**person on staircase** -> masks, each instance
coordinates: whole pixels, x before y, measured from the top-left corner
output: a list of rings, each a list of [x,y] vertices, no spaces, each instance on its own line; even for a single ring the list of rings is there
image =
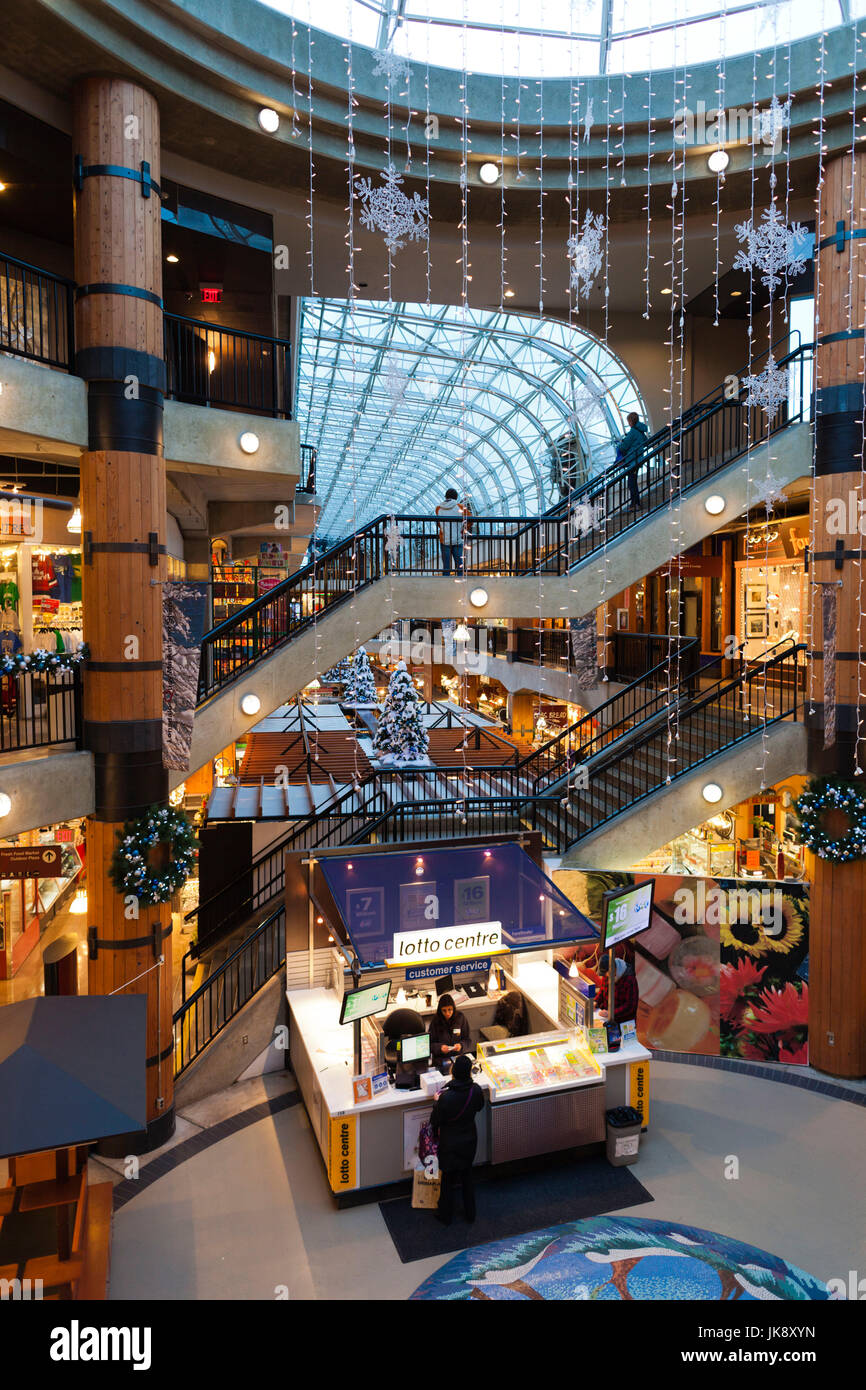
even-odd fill
[[[450,487],[446,492],[444,502],[436,507],[435,513],[440,522],[438,526],[443,566],[443,575],[449,578],[453,562],[456,577],[463,577],[463,546],[466,523],[467,509],[459,500],[457,490]]]
[[[626,418],[630,430],[622,437],[617,450],[618,463],[629,465],[627,475],[631,504],[636,510],[641,506],[641,502],[637,479],[638,471],[641,465],[648,429],[646,422],[641,421],[636,412],[630,412]]]

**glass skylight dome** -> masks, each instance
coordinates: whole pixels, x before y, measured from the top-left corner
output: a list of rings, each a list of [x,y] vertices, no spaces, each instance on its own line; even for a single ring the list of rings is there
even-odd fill
[[[311,25],[370,48],[388,48],[418,63],[473,72],[553,78],[634,72],[696,64],[780,46],[866,14],[866,0],[731,0],[727,7],[708,0],[602,0],[326,0],[264,0],[270,6]]]
[[[560,497],[560,475],[567,471],[575,483],[600,472],[614,461],[615,443],[626,431],[629,411],[647,415],[636,384],[621,361],[595,336],[569,323],[520,314],[432,305],[308,298],[301,305],[295,409],[303,442],[317,448],[317,491],[322,502],[319,530],[333,542],[384,511],[430,515],[450,484],[470,498],[478,515],[537,515]]]

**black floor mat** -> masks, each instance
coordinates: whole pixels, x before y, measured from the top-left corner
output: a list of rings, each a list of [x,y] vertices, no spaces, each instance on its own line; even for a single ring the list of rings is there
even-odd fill
[[[454,1223],[443,1227],[432,1211],[412,1209],[410,1196],[380,1203],[380,1208],[401,1262],[407,1263],[522,1234],[542,1228],[651,1202],[653,1198],[627,1167],[613,1167],[605,1157],[591,1157],[564,1164],[554,1160],[551,1166],[533,1171],[486,1177],[476,1181],[477,1217],[471,1225],[463,1219],[459,1187],[456,1195]]]

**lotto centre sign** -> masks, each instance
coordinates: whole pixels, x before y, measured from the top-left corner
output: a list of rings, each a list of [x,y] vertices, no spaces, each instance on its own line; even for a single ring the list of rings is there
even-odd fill
[[[485,922],[462,926],[458,925],[443,929],[428,929],[393,933],[393,953],[388,962],[389,966],[402,966],[453,960],[464,960],[470,952],[487,956],[505,952],[508,948],[502,943],[502,928],[500,922]]]

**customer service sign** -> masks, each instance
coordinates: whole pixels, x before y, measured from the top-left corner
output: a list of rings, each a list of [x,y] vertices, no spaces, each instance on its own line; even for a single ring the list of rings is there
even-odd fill
[[[482,954],[486,956],[504,952],[508,949],[502,942],[502,928],[500,922],[486,922],[446,928],[435,927],[412,931],[393,933],[393,955],[388,961],[389,966],[403,966],[452,960],[463,960],[470,954]]]

